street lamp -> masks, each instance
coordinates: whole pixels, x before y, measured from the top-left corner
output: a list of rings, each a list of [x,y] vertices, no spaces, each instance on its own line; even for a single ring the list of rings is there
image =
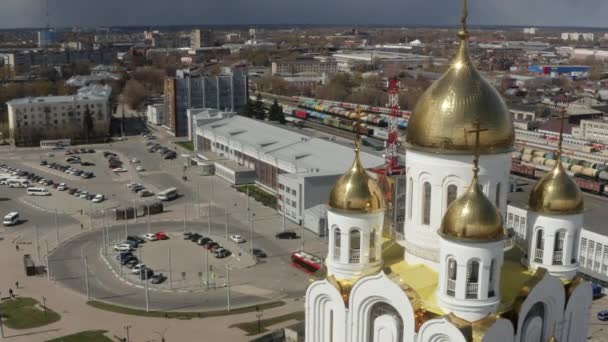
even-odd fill
[[[129,342],[130,341],[129,334],[129,329],[133,327],[130,325],[126,325],[127,326],[124,326],[125,331],[126,329],[126,342]]]

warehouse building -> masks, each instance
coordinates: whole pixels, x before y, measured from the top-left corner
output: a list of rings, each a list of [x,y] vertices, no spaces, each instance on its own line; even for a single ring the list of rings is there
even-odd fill
[[[198,158],[207,161],[216,160],[216,172],[221,169],[220,177],[235,184],[233,180],[247,179],[250,175],[254,175],[252,182],[268,192],[277,195],[278,210],[291,220],[319,234],[323,234],[323,225],[318,223],[323,219],[322,211],[313,208],[326,202],[328,193],[335,182],[351,165],[354,151],[352,146],[345,146],[320,138],[314,138],[271,124],[239,116],[229,118],[196,127],[195,149]],[[377,167],[384,164],[384,158],[367,153],[361,152],[361,159],[364,165],[369,168]],[[309,217],[308,222],[303,221],[305,216]],[[234,162],[227,164],[226,160]]]

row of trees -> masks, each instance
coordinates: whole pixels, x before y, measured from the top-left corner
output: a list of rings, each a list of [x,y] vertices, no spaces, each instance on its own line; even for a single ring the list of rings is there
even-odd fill
[[[261,95],[258,93],[255,101],[248,99],[246,105],[242,110],[240,114],[247,117],[254,118],[260,120],[266,120],[278,122],[284,124],[286,121],[282,106],[278,104],[276,98],[273,103],[267,112],[264,106]]]

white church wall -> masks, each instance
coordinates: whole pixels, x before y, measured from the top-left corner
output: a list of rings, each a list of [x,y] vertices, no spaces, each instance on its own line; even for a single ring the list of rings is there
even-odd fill
[[[436,319],[432,319],[425,322],[419,329],[417,340],[419,342],[467,342],[466,339],[458,328],[445,318],[440,318]]]
[[[346,341],[346,323],[347,319],[346,308],[342,297],[339,291],[331,284],[326,280],[321,280],[313,283],[309,286],[306,293],[305,318],[305,330],[306,342],[312,342],[331,341],[335,342],[342,341]]]
[[[587,335],[589,319],[589,313],[591,309],[592,301],[592,290],[590,282],[583,282],[577,286],[569,298],[564,315],[564,326],[559,330],[563,333],[558,337],[558,341],[579,342],[587,341]]]

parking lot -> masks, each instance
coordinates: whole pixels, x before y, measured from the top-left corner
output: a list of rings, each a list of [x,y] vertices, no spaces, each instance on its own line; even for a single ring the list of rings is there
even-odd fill
[[[71,164],[65,160],[75,155],[62,150],[26,149],[4,153],[0,162],[58,183],[64,183],[68,190],[60,191],[48,185],[50,196],[28,196],[23,188],[6,188],[7,201],[0,201],[1,215],[13,210],[19,211],[24,221],[21,225],[4,230],[6,234],[20,233],[31,241],[35,236],[33,225],[38,225],[39,239],[49,239],[53,232],[53,212],[57,209],[59,225],[84,225],[81,234],[63,243],[51,252],[49,259],[52,280],[76,292],[85,293],[85,273],[88,273],[90,294],[92,298],[135,307],[144,307],[143,281],[124,264],[122,268],[113,250],[114,244],[125,242],[126,234],[141,236],[149,232],[166,232],[169,240],[148,242],[132,252],[155,273],[162,273],[168,278],[158,284],[148,283],[151,291],[151,305],[158,310],[223,308],[226,304],[226,272],[230,272],[233,305],[244,305],[282,298],[301,298],[306,290],[308,275],[291,265],[290,254],[306,245],[306,251],[324,256],[325,241],[305,231],[302,239],[280,240],[273,236],[285,229],[295,230],[302,236],[300,228],[287,221],[287,227],[282,227],[282,218],[273,210],[253,201],[247,204],[247,198],[216,176],[203,176],[195,167],[184,167],[188,161],[182,156],[185,152],[160,135],[157,140],[134,136],[125,141],[91,146],[95,153],[77,153],[80,163]],[[180,196],[164,203],[164,214],[151,216],[149,226],[145,216],[126,221],[116,221],[110,217],[94,216],[91,220],[87,214],[92,209],[94,213],[155,201],[157,192],[174,187]],[[196,233],[213,240],[231,253],[221,257],[195,242],[184,240],[184,231]],[[86,179],[47,165],[54,163],[94,172],[94,176]],[[104,195],[104,201],[97,203],[69,194],[71,188]],[[251,237],[256,251],[268,255],[255,263],[250,250]],[[230,235],[240,235],[245,242],[238,243],[231,240]],[[171,250],[171,285],[169,281],[168,251]],[[82,256],[88,257],[88,271],[83,270]],[[138,191],[148,190],[153,196],[139,197]],[[152,151],[153,142],[166,148]],[[167,159],[160,153],[165,150],[170,153]],[[104,240],[108,254],[103,254]]]

